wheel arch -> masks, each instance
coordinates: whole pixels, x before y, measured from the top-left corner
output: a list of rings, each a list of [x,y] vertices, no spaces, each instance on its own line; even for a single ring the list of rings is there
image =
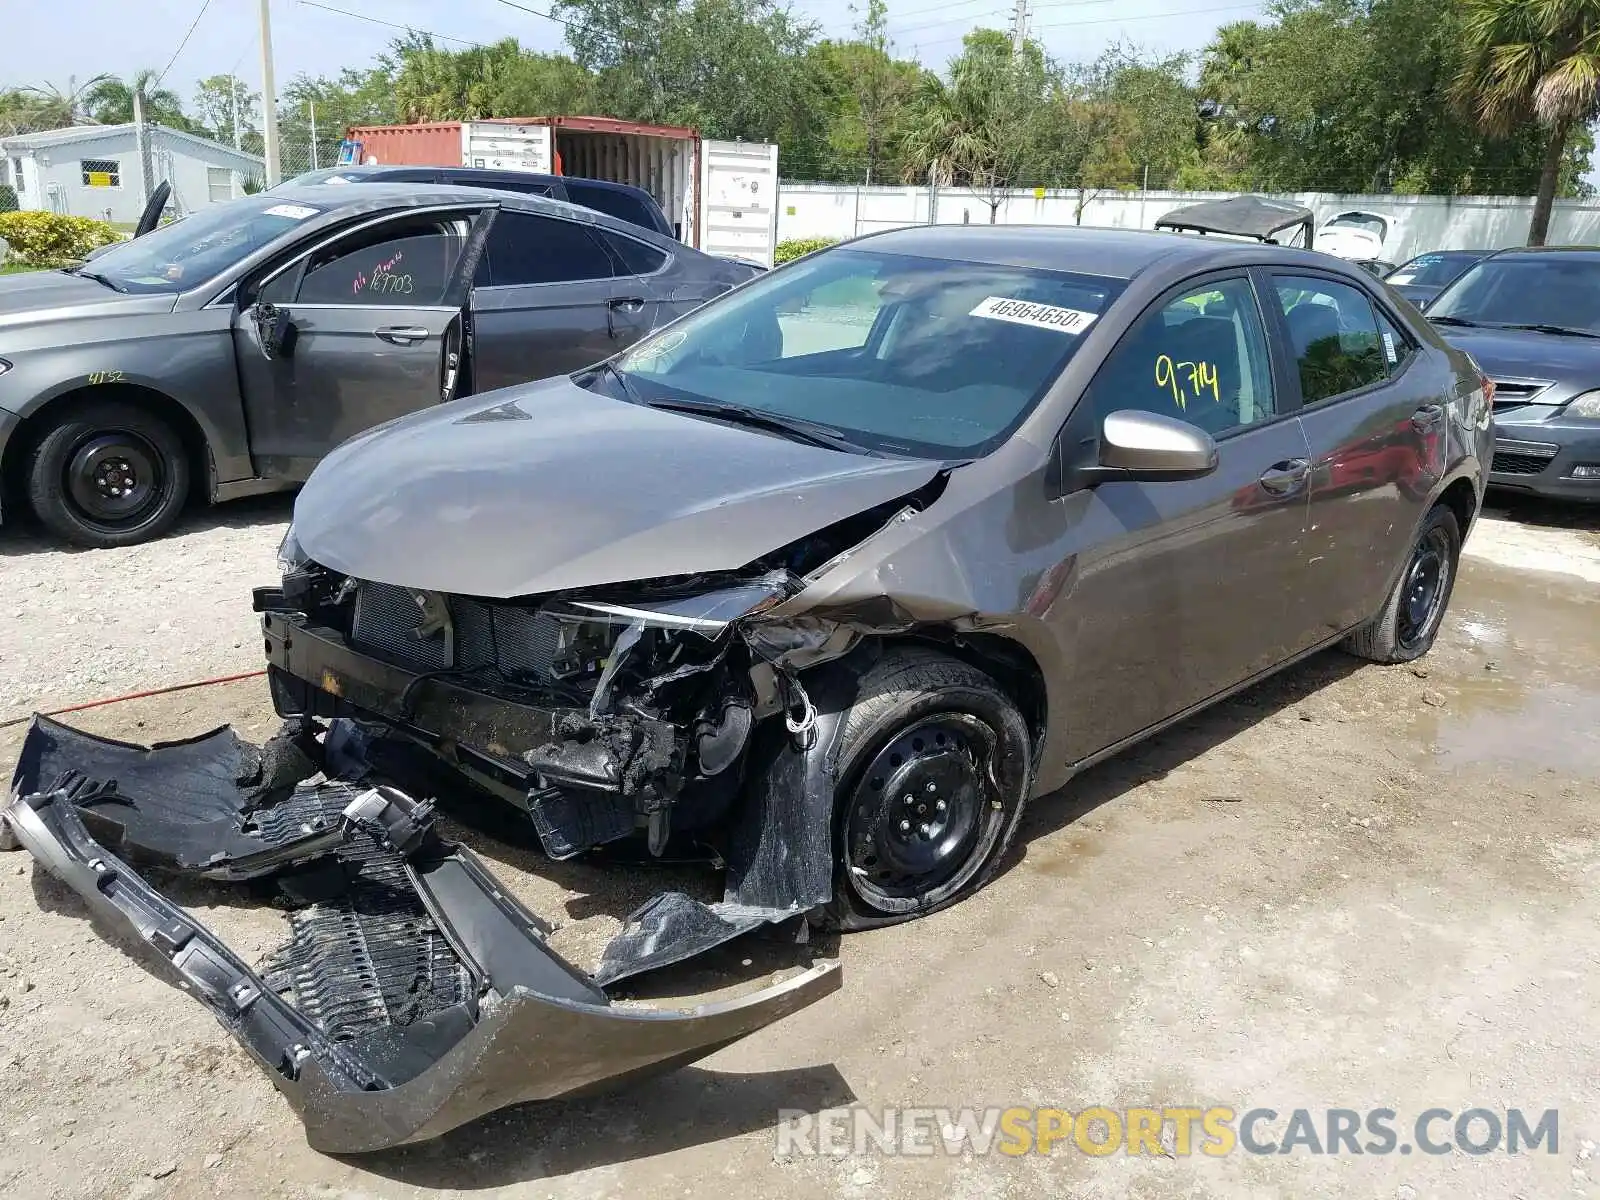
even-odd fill
[[[215,473],[212,467],[211,440],[201,421],[190,408],[166,392],[145,383],[127,381],[89,385],[68,386],[44,398],[25,415],[6,443],[0,462],[0,484],[9,496],[15,496],[21,485],[28,458],[51,425],[76,408],[99,401],[118,401],[142,406],[168,421],[181,438],[189,464],[191,479],[204,487],[208,498],[215,492]]]
[[[1446,505],[1456,518],[1461,538],[1465,539],[1478,511],[1481,494],[1468,476],[1462,475],[1451,481],[1440,493],[1434,504]]]

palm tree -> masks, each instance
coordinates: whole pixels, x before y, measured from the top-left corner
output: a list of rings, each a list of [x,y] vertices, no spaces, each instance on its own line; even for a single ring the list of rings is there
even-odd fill
[[[1600,0],[1468,0],[1465,30],[1467,53],[1452,90],[1456,101],[1489,135],[1505,137],[1531,118],[1539,121],[1549,131],[1528,239],[1528,245],[1544,245],[1548,232],[1552,208],[1570,133],[1600,113]]]
[[[86,101],[89,93],[110,77],[101,73],[79,84],[70,79],[66,90],[48,82],[19,89],[18,94],[21,100],[21,121],[35,130],[45,130],[69,127],[87,121]]]
[[[134,120],[134,97],[136,93],[143,93],[145,115],[148,120],[181,128],[187,127],[190,123],[182,113],[182,99],[173,91],[159,86],[159,73],[149,68],[138,71],[126,81],[106,74],[85,91],[82,98],[92,118],[103,124],[123,124]]]

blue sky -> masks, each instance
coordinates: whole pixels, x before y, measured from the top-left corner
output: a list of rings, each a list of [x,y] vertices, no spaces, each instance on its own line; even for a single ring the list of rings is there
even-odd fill
[[[201,0],[66,0],[55,5],[34,5],[29,22],[10,22],[0,54],[0,87],[50,82],[64,88],[70,75],[81,79],[103,71],[123,76],[145,67],[165,69],[201,8]],[[1219,23],[1250,17],[1258,6],[1226,0],[1030,0],[1032,31],[1054,57],[1069,61],[1092,58],[1111,41],[1129,40],[1155,50],[1199,48]],[[301,71],[325,75],[376,57],[397,30],[315,8],[295,0],[271,0],[276,74],[280,82]],[[530,48],[553,51],[563,48],[561,27],[495,0],[456,0],[455,4],[403,0],[325,0],[330,6],[468,41],[486,42],[513,35]],[[165,81],[188,102],[199,77],[233,71],[259,87],[260,57],[257,41],[257,0],[211,0]],[[1004,0],[890,0],[891,27],[899,52],[937,66],[958,51],[961,36],[974,26],[1007,27],[1012,6]],[[854,20],[847,0],[794,0],[794,9],[816,21],[827,35],[846,35]],[[518,0],[529,8],[548,10],[547,0]]]

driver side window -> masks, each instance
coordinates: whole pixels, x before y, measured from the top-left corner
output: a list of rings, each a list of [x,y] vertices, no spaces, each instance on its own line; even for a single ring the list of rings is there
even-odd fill
[[[1147,311],[1121,339],[1091,384],[1090,399],[1100,420],[1118,410],[1148,411],[1188,422],[1215,436],[1274,417],[1279,410],[1272,385],[1263,323],[1252,286],[1247,279],[1235,278],[1203,284]]]
[[[292,267],[265,284],[257,294],[257,302],[280,304],[430,306],[442,303],[470,226],[465,218],[428,216],[387,223],[357,232],[314,253],[304,267]]]

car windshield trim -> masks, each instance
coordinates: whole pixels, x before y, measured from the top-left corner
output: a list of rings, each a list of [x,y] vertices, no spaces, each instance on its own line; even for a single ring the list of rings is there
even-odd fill
[[[1123,294],[1126,279],[1000,263],[893,253],[868,245],[830,249],[760,278],[647,337],[613,361],[604,374],[648,404],[675,398],[738,413],[748,425],[766,418],[837,437],[855,453],[967,462],[996,450],[1021,426],[1072,358],[1092,325]],[[596,371],[579,382],[588,387],[603,376]]]

